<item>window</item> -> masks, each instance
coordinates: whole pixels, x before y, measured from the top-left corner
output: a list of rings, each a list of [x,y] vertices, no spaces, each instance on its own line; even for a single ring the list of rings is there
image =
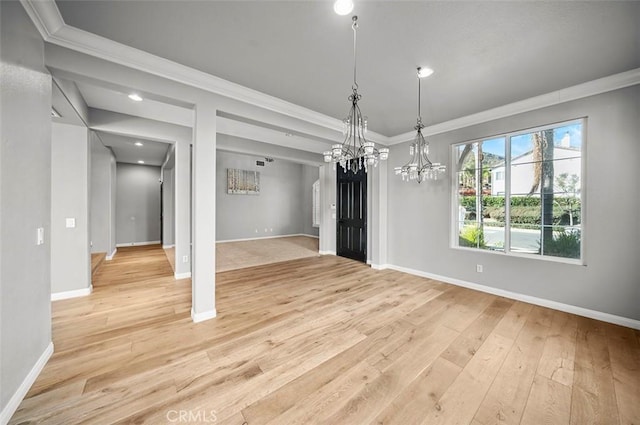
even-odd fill
[[[563,258],[578,263],[582,257],[582,160],[584,119],[567,122],[454,145],[454,168],[456,176],[454,235],[454,246],[504,252],[510,254],[530,256]]]
[[[312,188],[312,227],[320,227],[320,184],[319,179],[313,183]]]

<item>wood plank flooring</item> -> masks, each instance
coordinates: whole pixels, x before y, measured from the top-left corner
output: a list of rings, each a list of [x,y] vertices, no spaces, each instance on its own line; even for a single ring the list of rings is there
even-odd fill
[[[217,274],[217,318],[195,325],[190,318],[191,280],[175,281],[163,250],[159,246],[120,248],[112,261],[103,263],[94,278],[94,292],[88,297],[53,302],[53,336],[56,351],[9,423],[94,424],[131,423],[288,424],[474,424],[640,424],[640,332],[629,329],[389,270],[375,271],[365,265],[335,256],[313,257]]]

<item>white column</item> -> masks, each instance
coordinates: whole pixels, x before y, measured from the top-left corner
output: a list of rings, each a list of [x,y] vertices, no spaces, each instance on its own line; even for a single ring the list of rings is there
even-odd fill
[[[370,169],[368,179],[368,208],[370,220],[368,224],[368,260],[373,268],[379,269],[384,268],[387,262],[387,196],[388,166],[386,161],[381,161],[377,167]]]
[[[335,208],[336,202],[336,172],[333,168],[333,164],[326,164],[319,167],[320,194],[321,206],[320,215],[319,250],[320,254],[336,254],[336,212]]]
[[[216,107],[208,104],[197,104],[195,113],[192,172],[192,233],[193,249],[192,282],[192,318],[194,322],[199,322],[216,317],[215,300],[215,235],[216,211],[215,207],[216,189]]]
[[[191,177],[190,172],[191,160],[190,143],[186,141],[177,141],[175,148],[174,185],[174,226],[175,232],[174,236],[175,248],[175,279],[182,279],[191,277]]]

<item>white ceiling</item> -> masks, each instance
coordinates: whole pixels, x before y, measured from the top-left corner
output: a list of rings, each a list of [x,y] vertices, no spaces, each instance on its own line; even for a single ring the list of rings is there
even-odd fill
[[[90,108],[101,109],[168,123],[189,127],[193,126],[193,110],[146,98],[139,102],[128,99],[130,93],[83,82],[76,82],[76,85],[85,101]]]
[[[368,115],[371,129],[390,137],[412,130],[416,113],[416,66],[428,66],[437,72],[423,83],[423,116],[426,123],[431,125],[595,79],[640,67],[640,2],[614,2],[610,1],[504,2],[356,1],[355,14],[359,15],[358,46],[358,81],[362,95],[361,108]],[[330,1],[82,1],[57,1],[65,23],[337,118],[347,113],[352,80],[352,46],[351,17],[334,15]],[[153,120],[162,115],[167,122],[182,123],[187,119],[183,112],[164,105],[149,104],[150,108],[116,102],[111,94],[84,86],[83,91],[89,105],[142,116],[152,110]]]
[[[157,166],[161,166],[167,154],[170,144],[138,138],[134,138],[105,132],[98,131],[97,134],[104,145],[111,148],[118,162],[131,163],[137,164],[139,160],[143,160],[145,165]],[[136,146],[135,142],[141,142],[144,146]]]

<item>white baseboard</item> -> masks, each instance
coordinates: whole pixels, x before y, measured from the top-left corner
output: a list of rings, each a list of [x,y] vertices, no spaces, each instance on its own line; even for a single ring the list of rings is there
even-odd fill
[[[374,268],[380,270],[387,268],[418,276],[432,279],[475,290],[549,308],[590,318],[627,327],[640,330],[640,321],[633,319],[602,312],[581,307],[527,295],[453,278],[394,265],[388,264],[371,266]]]
[[[143,246],[150,245],[161,244],[161,240],[157,240],[155,241],[135,242],[117,244],[116,247],[120,247],[139,246]]]
[[[117,252],[117,247],[116,247],[111,254],[106,256],[106,260],[109,261],[111,261],[113,259]]]
[[[81,297],[90,295],[92,292],[92,284],[87,288],[85,288],[76,290],[68,291],[53,293],[51,295],[51,301],[54,301],[66,299]]]
[[[193,309],[191,311],[191,316],[194,323],[198,323],[204,321],[215,318],[217,315],[217,313],[215,309],[213,310],[201,313],[195,313]]]
[[[177,280],[189,278],[191,278],[191,272],[185,272],[183,273],[174,273],[174,278]]]
[[[319,251],[319,254],[322,255],[334,255],[335,257],[336,253],[335,251],[328,250],[326,251]]]
[[[36,362],[19,387],[9,400],[7,404],[0,413],[0,425],[6,425],[18,408],[20,404],[52,355],[54,351],[53,341],[49,343],[49,344]]]
[[[218,243],[223,243],[236,242],[249,241],[267,239],[281,238],[292,237],[303,236],[307,237],[318,238],[319,240],[319,236],[310,235],[304,234],[289,234],[285,235],[280,235],[266,236],[251,238],[246,238],[226,240],[220,240],[215,242]]]
[[[163,250],[164,249],[168,249],[176,247],[175,246],[174,244],[171,244],[167,245],[162,245]]]

